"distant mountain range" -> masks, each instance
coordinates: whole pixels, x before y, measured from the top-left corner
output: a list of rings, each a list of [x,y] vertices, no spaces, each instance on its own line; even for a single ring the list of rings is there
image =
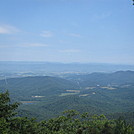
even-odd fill
[[[45,73],[60,72],[84,72],[88,73],[95,72],[113,72],[121,70],[134,70],[134,65],[122,65],[118,64],[96,63],[66,63],[48,62],[31,62],[11,61],[10,62],[6,61],[0,61],[0,72],[9,72],[7,73],[14,72],[32,72],[37,73],[41,72]]]
[[[82,75],[75,75],[70,77],[68,76],[67,78],[73,81],[75,81],[79,82],[80,86],[84,87],[89,86],[94,86],[98,85],[105,86],[109,85],[114,86],[119,85],[117,86],[122,85],[126,85],[128,84],[133,85],[134,83],[134,71],[116,71],[118,72],[110,73],[94,73]]]

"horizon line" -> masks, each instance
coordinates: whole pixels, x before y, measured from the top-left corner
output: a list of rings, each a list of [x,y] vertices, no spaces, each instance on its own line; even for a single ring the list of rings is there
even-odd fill
[[[107,64],[111,65],[109,64],[116,65],[130,65],[134,66],[134,63],[117,63],[103,62],[69,62],[55,61],[28,61],[14,60],[10,61],[6,60],[0,60],[0,62],[20,62],[31,63],[29,62],[34,63],[53,63],[66,64],[105,64],[109,65]]]

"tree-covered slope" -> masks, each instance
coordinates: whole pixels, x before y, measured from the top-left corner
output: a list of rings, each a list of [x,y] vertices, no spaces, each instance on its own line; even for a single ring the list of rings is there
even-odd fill
[[[112,113],[133,112],[134,110],[134,96],[133,98],[134,90],[134,71],[119,71],[119,72],[104,74],[106,73],[94,73],[86,75],[73,75],[63,78],[54,77],[46,76],[26,77],[22,78],[15,78],[3,80],[0,81],[0,91],[8,89],[12,101],[18,101],[22,103],[19,108],[19,115],[26,115],[30,117],[38,117],[39,120],[42,120],[43,118],[48,119],[56,116],[60,114],[65,110],[74,109],[80,112],[88,112],[91,114],[96,113],[101,114],[103,113],[108,114]]]
[[[63,79],[54,77],[44,76],[36,76],[38,77],[33,77],[17,78],[13,78],[5,80],[1,80],[0,83],[0,89],[2,90],[7,88],[11,95],[12,96],[22,99],[33,96],[42,96],[46,97],[59,94],[65,91],[71,89],[69,90],[78,89],[78,87],[75,83],[68,80]]]
[[[100,86],[113,85],[118,85],[133,84],[134,86],[134,71],[117,71],[119,72],[109,73],[95,73],[80,75],[75,75],[67,78],[78,82],[79,82],[80,86],[84,87],[91,86],[102,85]]]
[[[34,119],[29,119],[26,117],[16,117],[14,116],[14,112],[16,109],[18,105],[17,103],[11,104],[8,92],[4,93],[0,93],[0,110],[1,108],[0,115],[0,133],[3,134],[85,134],[133,134],[134,132],[134,127],[129,124],[124,120],[120,119],[116,120],[109,120],[103,115],[98,116],[98,115],[91,116],[87,113],[78,114],[80,113],[78,111],[72,110],[65,111],[62,115],[55,118],[52,118],[47,121],[45,120],[38,122]]]

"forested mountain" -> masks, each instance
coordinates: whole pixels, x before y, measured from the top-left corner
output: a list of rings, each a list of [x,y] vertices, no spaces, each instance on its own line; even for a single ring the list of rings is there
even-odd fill
[[[130,124],[126,123],[126,121],[120,118],[116,120],[109,120],[103,115],[98,116],[96,115],[90,116],[87,112],[81,114],[77,111],[73,110],[69,110],[65,111],[59,116],[55,118],[52,118],[48,120],[44,120],[39,122],[37,122],[34,118],[30,119],[27,117],[15,117],[16,112],[14,112],[17,108],[19,104],[17,103],[10,103],[9,92],[4,92],[6,93],[0,93],[0,133],[3,134],[85,134],[83,133],[92,134],[133,134],[134,130],[134,127]]]
[[[116,86],[116,85],[120,86],[118,85],[125,85],[129,84],[134,85],[134,71],[116,71],[118,72],[110,73],[95,73],[80,75],[74,75],[70,77],[68,75],[68,79],[74,80],[75,81],[80,82],[80,86],[84,87],[89,86],[94,86],[99,85],[103,86],[110,85]]]
[[[104,114],[108,115],[112,113],[133,112],[134,110],[134,96],[133,98],[134,90],[134,71],[119,71],[112,73],[94,73],[82,75],[70,74],[72,75],[64,75],[64,79],[59,77],[43,76],[30,77],[14,78],[0,80],[0,90],[3,91],[8,90],[12,101],[16,101],[21,102],[21,104],[18,109],[20,117],[26,115],[30,117],[37,117],[38,120],[47,119],[60,115],[64,110],[74,109],[80,112],[80,113],[85,112],[89,112],[91,115],[95,113],[98,114]]]
[[[13,95],[15,97],[22,97],[21,99],[26,97],[37,96],[45,96],[43,97],[57,95],[70,89],[78,89],[78,87],[75,83],[68,80],[63,79],[54,77],[44,76],[38,76],[36,77],[31,77],[17,78],[13,78],[5,80],[1,80],[0,83],[1,90],[2,89],[8,89],[11,95]]]

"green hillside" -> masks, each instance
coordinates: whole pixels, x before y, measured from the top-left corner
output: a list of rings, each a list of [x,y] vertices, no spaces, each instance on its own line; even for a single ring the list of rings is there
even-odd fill
[[[43,76],[30,77],[18,78],[13,78],[5,80],[0,80],[0,88],[1,92],[8,89],[9,93],[10,93],[11,101],[18,101],[22,104],[18,108],[19,116],[37,117],[39,121],[40,120],[58,116],[65,110],[74,109],[80,112],[80,113],[85,112],[89,112],[90,115],[95,114],[102,114],[111,115],[109,114],[132,112],[134,111],[134,96],[133,98],[134,90],[134,71],[120,71],[113,73],[96,73],[81,75],[73,75],[62,78],[57,77]]]
[[[134,71],[116,71],[118,72],[110,73],[95,73],[80,75],[74,75],[72,76],[71,74],[70,78],[68,75],[67,79],[71,79],[70,80],[79,82],[80,86],[84,87],[91,86],[102,85],[100,86],[113,85],[124,85],[131,84],[131,85],[133,84],[134,86]]]
[[[46,97],[55,95],[59,95],[65,91],[67,90],[71,90],[78,89],[78,87],[75,83],[68,80],[63,79],[54,77],[44,76],[39,76],[35,77],[31,77],[17,78],[7,79],[5,83],[5,80],[1,80],[0,83],[0,88],[1,90],[6,89],[8,89],[11,96],[12,97],[14,97],[20,100],[27,100],[32,99],[32,96],[42,96]]]
[[[10,103],[9,92],[4,92],[6,93],[0,93],[0,133],[3,134],[133,134],[134,132],[134,127],[130,124],[129,124],[124,120],[120,118],[115,120],[111,119],[112,120],[107,119],[104,115],[97,116],[99,115],[89,115],[89,113],[81,113],[81,115],[78,111],[74,110],[69,110],[65,111],[59,116],[55,118],[52,118],[48,120],[43,120],[39,122],[38,122],[33,118],[29,119],[27,116],[23,117],[15,117],[15,111],[19,105],[16,101],[16,103]]]

